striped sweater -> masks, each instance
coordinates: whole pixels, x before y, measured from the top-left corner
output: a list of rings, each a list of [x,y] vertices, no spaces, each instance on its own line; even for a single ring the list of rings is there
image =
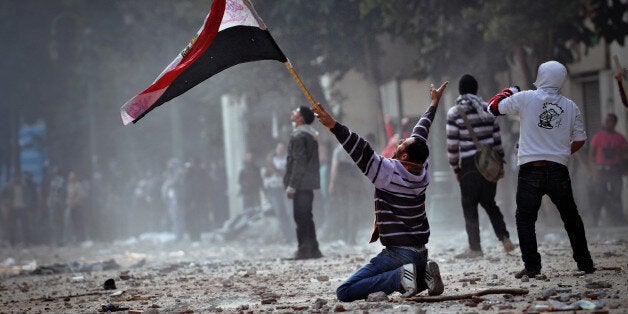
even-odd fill
[[[363,173],[375,185],[375,229],[370,242],[375,242],[378,238],[383,246],[407,246],[418,247],[424,245],[428,242],[430,231],[425,209],[425,192],[430,180],[427,160],[418,175],[410,173],[398,160],[383,157],[375,153],[369,143],[343,125],[337,122],[331,131]],[[436,107],[430,106],[414,128],[411,136],[427,140],[429,130],[436,111]]]
[[[471,102],[473,100],[467,95],[460,96],[457,100],[457,104],[450,108],[447,114],[447,123],[446,127],[448,159],[450,165],[457,174],[460,170],[460,160],[474,156],[477,151],[474,143],[461,115],[459,113],[457,107],[461,106],[465,113],[479,141],[482,143],[490,145],[499,153],[503,159],[504,153],[501,143],[500,128],[495,118],[488,114],[480,116],[478,112]],[[480,99],[476,96],[472,95],[476,99]]]

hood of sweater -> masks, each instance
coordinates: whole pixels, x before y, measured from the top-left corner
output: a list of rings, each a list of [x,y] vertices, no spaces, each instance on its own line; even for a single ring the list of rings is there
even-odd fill
[[[316,140],[318,136],[319,133],[315,128],[308,124],[302,124],[294,129],[293,132],[293,133],[300,132],[305,132],[311,134],[314,138]]]
[[[566,80],[567,76],[567,70],[564,65],[556,61],[549,61],[544,63],[539,66],[538,71],[537,78],[534,84],[538,89],[551,93],[557,93],[562,86]]]
[[[479,117],[482,121],[484,121],[495,118],[491,114],[485,111],[486,106],[486,102],[483,101],[479,96],[472,94],[464,94],[459,96],[456,100],[456,105],[468,105],[472,106],[476,110]]]

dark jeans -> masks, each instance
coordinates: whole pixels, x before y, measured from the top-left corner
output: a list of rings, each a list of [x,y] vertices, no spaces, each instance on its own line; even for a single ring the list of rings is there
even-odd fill
[[[578,212],[573,196],[568,168],[558,164],[544,166],[530,166],[522,165],[519,172],[516,200],[517,205],[516,220],[519,239],[523,262],[526,269],[532,271],[541,271],[541,257],[538,252],[535,229],[535,224],[543,195],[547,195],[556,206],[559,212],[570,241],[573,252],[573,257],[581,271],[593,268],[593,264],[587,244],[583,222]]]
[[[459,173],[463,212],[465,220],[465,225],[470,249],[478,251],[481,250],[478,208],[478,203],[484,208],[490,220],[496,236],[500,241],[510,237],[506,227],[503,216],[495,201],[497,183],[489,182],[478,172],[474,162],[473,157],[462,159],[460,174]]]
[[[612,225],[620,225],[625,224],[626,221],[624,217],[623,210],[621,193],[622,189],[622,169],[619,167],[614,167],[596,166],[598,173],[598,181],[591,180],[590,184],[591,192],[590,213],[594,220],[596,226],[600,216],[601,216],[602,208],[605,208]]]
[[[424,276],[427,259],[427,251],[418,252],[408,249],[396,247],[387,247],[381,251],[378,255],[371,259],[369,263],[363,266],[348,278],[342,285],[337,288],[337,298],[343,302],[350,302],[355,300],[366,299],[369,294],[382,291],[387,294],[395,292],[405,292],[401,285],[401,277],[403,274],[402,266],[405,264],[414,263],[417,271],[418,292],[425,290],[427,286],[424,280]]]
[[[313,196],[313,190],[296,190],[293,201],[293,208],[294,218],[296,225],[296,229],[298,245],[298,253],[302,256],[310,256],[320,254],[312,212]]]

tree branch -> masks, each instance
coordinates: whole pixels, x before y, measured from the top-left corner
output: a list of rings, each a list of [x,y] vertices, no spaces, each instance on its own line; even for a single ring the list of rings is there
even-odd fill
[[[461,300],[468,299],[485,295],[494,294],[506,294],[519,295],[528,294],[529,291],[525,289],[509,288],[492,288],[488,289],[482,290],[472,293],[454,295],[428,296],[416,296],[405,299],[409,301],[420,302],[439,302],[453,300]]]

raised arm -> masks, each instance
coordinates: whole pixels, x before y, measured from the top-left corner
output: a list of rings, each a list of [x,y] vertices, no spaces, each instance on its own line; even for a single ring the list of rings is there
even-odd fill
[[[437,90],[432,83],[430,86],[430,93],[431,101],[430,105],[426,111],[421,117],[419,121],[414,128],[411,136],[420,138],[424,141],[427,141],[428,136],[430,127],[434,117],[441,97],[448,84],[448,81],[445,81]]]

